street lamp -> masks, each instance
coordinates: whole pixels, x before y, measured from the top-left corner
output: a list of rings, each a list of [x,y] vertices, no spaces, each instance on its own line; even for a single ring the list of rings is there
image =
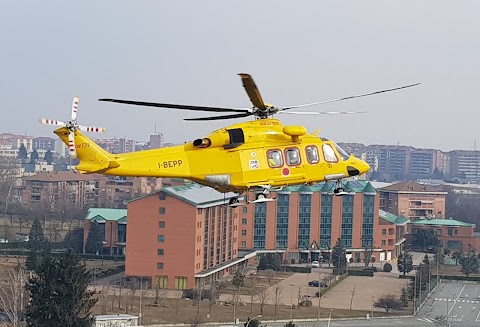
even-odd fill
[[[317,320],[321,319],[320,318],[320,312],[321,290],[321,281],[320,283],[321,278],[321,274],[319,271],[318,276],[318,296],[319,300],[318,300],[317,315]]]
[[[296,285],[292,284],[288,284],[291,286],[291,290],[290,295],[291,295],[290,300],[291,300],[290,317],[290,321],[292,321],[293,313],[293,287]]]
[[[370,325],[371,327],[373,324],[373,313],[374,301],[374,297],[372,296],[371,310]]]
[[[253,320],[257,318],[262,317],[262,315],[260,314],[258,315],[253,317],[248,320],[246,326],[244,327],[248,327],[250,322]]]

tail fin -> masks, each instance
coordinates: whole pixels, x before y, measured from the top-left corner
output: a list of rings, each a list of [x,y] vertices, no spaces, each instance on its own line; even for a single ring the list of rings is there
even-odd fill
[[[110,153],[106,151],[78,130],[74,130],[74,137],[77,156],[80,162],[76,167],[77,170],[82,173],[89,173],[102,172],[111,168],[115,168],[120,166],[115,157]],[[70,132],[65,126],[54,131],[54,133],[58,135],[64,143],[68,146],[68,136]]]

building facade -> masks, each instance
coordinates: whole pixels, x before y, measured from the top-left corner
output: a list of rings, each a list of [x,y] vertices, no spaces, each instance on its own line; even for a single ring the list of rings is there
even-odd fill
[[[284,261],[297,263],[323,259],[327,260],[336,242],[340,237],[347,252],[347,258],[358,261],[362,260],[366,250],[371,250],[377,261],[392,260],[400,253],[406,219],[392,214],[382,213],[379,209],[379,195],[368,181],[351,181],[344,184],[344,189],[352,193],[339,197],[333,195],[334,183],[323,183],[313,186],[290,186],[270,195],[277,201],[253,203],[233,208],[225,205],[234,194],[220,194],[210,188],[191,183],[182,186],[168,187],[128,202],[128,221],[126,255],[126,275],[151,278],[152,287],[182,289],[210,283],[219,278],[233,273],[247,264],[249,259],[264,253],[281,253]]]
[[[475,228],[475,225],[456,220],[450,218],[448,219],[424,219],[408,223],[407,226],[407,236],[409,245],[413,243],[413,239],[420,229],[425,229],[433,231],[433,233],[437,238],[439,242],[439,246],[443,248],[447,248],[453,251],[459,251],[461,254],[470,250],[480,251],[480,238],[476,236],[474,232]]]
[[[182,186],[170,187],[154,192],[149,195],[128,202],[128,220],[126,255],[126,276],[146,277],[150,279],[153,287],[176,289],[192,288],[199,285],[208,284],[219,278],[233,273],[247,261],[252,256],[245,253],[240,254],[238,248],[238,214],[239,208],[233,208],[224,204],[236,194],[221,194],[210,188],[190,183]]]
[[[28,207],[40,204],[48,204],[53,210],[60,205],[73,205],[80,208],[87,207],[126,208],[128,201],[140,196],[162,188],[164,179],[160,178],[132,177],[122,177],[93,174],[83,174],[73,171],[58,171],[50,172],[44,171],[33,175],[22,178],[22,184],[17,190],[22,203]]]
[[[400,216],[404,216],[410,220],[414,220],[424,218],[445,218],[445,205],[447,192],[442,191],[440,187],[430,185],[426,185],[411,181],[407,182],[402,182],[378,189],[380,196],[380,209],[394,214]]]
[[[116,255],[125,255],[126,237],[127,215],[127,209],[91,208],[90,208],[88,211],[84,221],[84,254],[85,252],[85,246],[88,235],[90,231],[91,225],[94,222],[98,223],[103,237],[103,251],[99,254]]]
[[[22,204],[29,207],[41,206],[49,210],[54,210],[64,206],[74,206],[79,208],[96,206],[98,202],[97,195],[97,182],[94,175],[86,175],[71,171],[63,172],[43,172],[30,176],[22,178],[22,185],[19,189]]]

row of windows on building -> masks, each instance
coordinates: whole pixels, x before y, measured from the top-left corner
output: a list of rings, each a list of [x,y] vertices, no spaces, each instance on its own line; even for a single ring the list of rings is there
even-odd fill
[[[188,285],[188,278],[185,276],[175,276],[175,280],[174,287],[176,289],[187,289]],[[164,289],[168,288],[168,276],[158,275],[156,277],[156,287],[162,289]],[[162,267],[163,269],[163,265],[162,263]]]

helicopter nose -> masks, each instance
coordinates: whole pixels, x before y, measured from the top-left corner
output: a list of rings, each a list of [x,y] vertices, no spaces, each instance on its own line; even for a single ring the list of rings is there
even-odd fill
[[[355,176],[363,174],[369,171],[370,167],[366,162],[359,160],[360,161],[356,162],[355,167],[351,166],[347,166],[347,171],[349,176]]]

